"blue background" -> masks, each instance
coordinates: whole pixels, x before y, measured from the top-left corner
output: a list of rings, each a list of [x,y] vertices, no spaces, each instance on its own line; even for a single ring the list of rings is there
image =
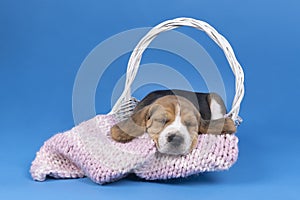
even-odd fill
[[[300,4],[298,0],[278,1],[257,0],[249,1],[180,1],[176,0],[170,1],[91,1],[79,0],[75,1],[41,0],[13,1],[1,0],[0,5],[0,123],[1,152],[0,199],[90,199],[130,199],[151,199],[155,198],[176,199],[299,199],[300,138],[298,124],[300,96],[299,92],[300,14]],[[246,79],[246,94],[240,114],[245,119],[238,131],[240,153],[238,162],[228,171],[202,174],[194,177],[164,182],[148,182],[129,178],[110,184],[102,186],[95,184],[88,179],[62,180],[48,180],[44,182],[36,182],[31,179],[29,172],[30,163],[43,142],[56,133],[71,128],[74,124],[72,116],[72,90],[77,71],[84,59],[92,49],[102,41],[115,34],[133,28],[154,26],[162,21],[181,16],[186,16],[204,20],[216,27],[231,43],[245,71]],[[178,29],[200,41],[219,67],[225,81],[228,93],[228,103],[232,100],[233,92],[232,75],[222,53],[214,43],[207,38],[199,37],[199,31],[192,29]],[[96,97],[110,100],[110,89],[116,79],[124,73],[129,54],[123,56],[115,62],[115,77],[107,80],[105,86],[100,85]],[[142,62],[158,62],[177,67],[184,62],[165,53],[153,51],[148,54]],[[111,106],[108,102],[97,106],[97,113],[107,113]],[[145,91],[155,89],[155,85],[146,87],[138,92],[137,97],[143,97]]]

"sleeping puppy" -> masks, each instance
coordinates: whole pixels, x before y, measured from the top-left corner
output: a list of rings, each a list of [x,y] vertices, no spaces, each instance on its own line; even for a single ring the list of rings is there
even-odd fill
[[[189,153],[197,144],[198,134],[223,134],[228,133],[230,134],[236,132],[236,128],[233,121],[229,118],[224,118],[226,111],[224,103],[220,96],[214,93],[197,93],[180,90],[162,90],[152,92],[145,97],[135,108],[131,117],[114,125],[111,129],[111,136],[115,141],[122,142],[127,142],[147,132],[156,144],[158,151],[162,153],[174,155],[183,155]]]

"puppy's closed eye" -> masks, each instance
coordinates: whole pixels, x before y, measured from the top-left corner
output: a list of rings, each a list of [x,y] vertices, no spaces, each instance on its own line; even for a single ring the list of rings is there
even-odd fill
[[[152,121],[159,123],[163,125],[167,124],[170,120],[165,118],[157,118]]]
[[[153,122],[147,127],[147,132],[149,132],[155,134],[156,134],[162,131],[169,121],[168,119],[164,118],[156,118],[152,119],[149,119]]]

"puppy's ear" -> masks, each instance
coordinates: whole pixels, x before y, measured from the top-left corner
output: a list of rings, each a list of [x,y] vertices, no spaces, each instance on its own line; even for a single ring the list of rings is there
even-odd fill
[[[146,126],[148,115],[149,107],[151,106],[147,106],[135,112],[127,119],[118,123],[111,128],[111,137],[116,141],[125,143],[130,141],[136,137],[137,137],[143,134],[146,130]]]
[[[199,132],[203,134],[216,134],[214,135],[221,134],[231,134],[236,132],[236,128],[232,119],[228,118],[220,118],[222,119],[212,120],[205,120],[201,119],[200,122]]]

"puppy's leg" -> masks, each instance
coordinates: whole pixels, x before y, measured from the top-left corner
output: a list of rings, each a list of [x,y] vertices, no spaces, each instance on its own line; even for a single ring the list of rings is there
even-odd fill
[[[236,128],[232,119],[228,118],[220,118],[222,119],[212,120],[205,120],[201,119],[199,129],[200,133],[205,134],[231,134],[236,132]]]
[[[212,93],[207,96],[207,102],[208,102],[211,113],[211,120],[215,120],[218,119],[223,118],[226,113],[226,108],[224,103],[222,99],[219,95],[215,93]]]
[[[224,102],[221,97],[217,94],[216,93],[212,93],[207,96],[207,101],[210,109],[211,115],[211,120],[205,120],[201,119],[200,126],[199,131],[200,129],[200,133],[217,134],[224,134],[226,133],[231,134],[236,132],[236,128],[232,119],[228,118],[224,118],[224,117],[226,113],[226,108]]]

